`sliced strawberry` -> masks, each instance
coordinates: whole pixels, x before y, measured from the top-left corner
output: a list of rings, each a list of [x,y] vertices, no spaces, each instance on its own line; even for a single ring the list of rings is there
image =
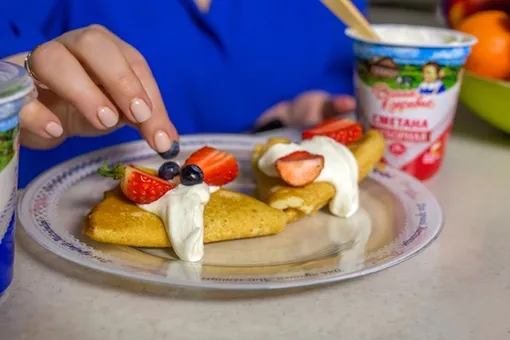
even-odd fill
[[[347,145],[356,141],[360,139],[362,135],[362,128],[360,124],[352,120],[346,119],[329,119],[314,127],[310,129],[303,132],[301,137],[304,139],[310,139],[316,136],[326,136],[331,138],[342,144]]]
[[[283,181],[292,186],[298,187],[307,185],[313,182],[320,174],[324,166],[324,157],[321,155],[314,154],[304,151],[296,151],[275,161],[275,166]]]
[[[151,175],[156,176],[158,175],[158,171],[154,169],[144,167],[137,165],[131,165],[131,166],[140,171]]]
[[[205,146],[192,154],[186,161],[184,165],[193,164],[199,166],[204,174],[204,182],[209,185],[218,186],[224,185],[234,180],[239,175],[239,166],[235,157],[235,156],[230,153],[207,146]]]
[[[155,201],[163,196],[167,192],[175,187],[175,184],[160,178],[150,173],[143,170],[143,168],[132,165],[126,165],[118,164],[111,168],[110,169],[106,163],[97,171],[101,176],[110,177],[116,180],[120,180],[120,187],[124,195],[133,202],[139,204],[147,204]]]

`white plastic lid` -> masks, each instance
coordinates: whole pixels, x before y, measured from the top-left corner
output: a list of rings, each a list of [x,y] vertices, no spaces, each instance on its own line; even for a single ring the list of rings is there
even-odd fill
[[[34,88],[33,80],[29,76],[25,69],[15,64],[3,61],[0,61],[0,106],[20,99],[30,94]]]

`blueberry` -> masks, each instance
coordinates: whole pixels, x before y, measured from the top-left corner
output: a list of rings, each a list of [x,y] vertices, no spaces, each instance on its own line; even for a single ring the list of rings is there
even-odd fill
[[[188,186],[194,185],[202,183],[204,179],[204,175],[202,169],[201,171],[200,167],[194,164],[190,164],[182,168],[180,176],[181,184]]]
[[[158,177],[159,177],[166,180],[171,180],[180,173],[180,166],[176,163],[172,161],[170,161],[163,163],[160,167],[158,173]]]
[[[173,141],[171,148],[167,151],[162,153],[159,153],[160,156],[165,159],[170,159],[174,158],[179,154],[180,150],[180,145],[178,141]]]

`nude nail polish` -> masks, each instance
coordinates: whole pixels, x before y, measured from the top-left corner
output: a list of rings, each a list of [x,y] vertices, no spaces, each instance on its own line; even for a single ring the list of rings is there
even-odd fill
[[[97,114],[99,119],[103,126],[107,128],[109,128],[113,127],[117,124],[119,119],[118,115],[113,112],[109,107],[103,107],[99,109]]]
[[[50,136],[56,138],[60,137],[63,133],[63,129],[61,125],[55,122],[50,122],[46,125],[45,130]]]
[[[164,153],[168,151],[171,148],[172,144],[169,137],[167,133],[162,131],[157,131],[154,137],[154,142],[156,150],[159,153]]]
[[[152,113],[152,111],[144,100],[139,98],[136,98],[132,100],[130,107],[131,112],[133,116],[138,123],[141,123],[147,120],[151,117]]]

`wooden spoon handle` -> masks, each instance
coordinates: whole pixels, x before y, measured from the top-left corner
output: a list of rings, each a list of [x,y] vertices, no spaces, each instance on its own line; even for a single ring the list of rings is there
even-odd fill
[[[362,38],[379,41],[380,39],[371,26],[367,20],[354,5],[350,0],[321,0],[323,4],[327,7],[342,21],[349,27],[356,31]]]

